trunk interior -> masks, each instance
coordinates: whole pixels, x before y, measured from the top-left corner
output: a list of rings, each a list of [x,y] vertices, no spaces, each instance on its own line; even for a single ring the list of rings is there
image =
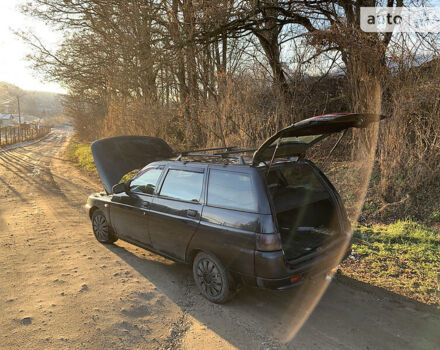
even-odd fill
[[[319,247],[329,242],[335,234],[339,232],[337,209],[328,191],[314,172],[311,166],[306,163],[293,163],[286,165],[282,165],[272,169],[267,176],[266,180],[272,199],[277,219],[283,247],[287,260],[297,259],[314,251]]]

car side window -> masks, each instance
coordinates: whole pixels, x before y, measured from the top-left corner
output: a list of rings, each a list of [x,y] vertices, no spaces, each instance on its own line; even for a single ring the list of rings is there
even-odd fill
[[[257,211],[258,207],[256,196],[253,190],[252,182],[250,176],[246,174],[216,170],[211,170],[209,175],[208,196],[207,204],[213,206],[254,212]]]
[[[202,173],[183,170],[169,170],[161,189],[160,195],[172,198],[181,200],[199,202],[202,193],[203,181],[204,174]]]
[[[146,171],[139,176],[134,178],[130,183],[130,191],[143,193],[151,195],[154,194],[155,189],[157,185],[158,180],[163,170],[159,168],[154,168]]]

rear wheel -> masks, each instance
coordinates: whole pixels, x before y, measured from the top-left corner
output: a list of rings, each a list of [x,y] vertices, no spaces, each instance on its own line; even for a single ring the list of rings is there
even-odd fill
[[[116,241],[117,237],[113,233],[111,227],[110,227],[104,214],[100,210],[96,210],[92,216],[92,226],[95,237],[99,242],[104,243],[112,243]]]
[[[212,302],[221,304],[229,300],[234,296],[235,292],[234,284],[231,276],[221,263],[218,258],[213,255],[202,252],[195,257],[193,264],[193,275],[197,286],[205,298]]]

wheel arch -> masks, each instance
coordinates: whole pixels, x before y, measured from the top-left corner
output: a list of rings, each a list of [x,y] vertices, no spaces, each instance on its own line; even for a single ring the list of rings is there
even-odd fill
[[[186,259],[186,263],[190,264],[192,265],[196,256],[201,252],[209,253],[202,249],[194,248],[196,249],[191,249],[188,253]]]

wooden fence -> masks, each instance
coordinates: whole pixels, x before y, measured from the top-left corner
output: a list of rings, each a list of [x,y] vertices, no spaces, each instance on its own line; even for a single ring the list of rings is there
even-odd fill
[[[16,126],[0,127],[0,147],[16,143],[30,140],[37,139],[49,133],[51,129],[50,127],[37,124],[22,124],[20,127]]]

